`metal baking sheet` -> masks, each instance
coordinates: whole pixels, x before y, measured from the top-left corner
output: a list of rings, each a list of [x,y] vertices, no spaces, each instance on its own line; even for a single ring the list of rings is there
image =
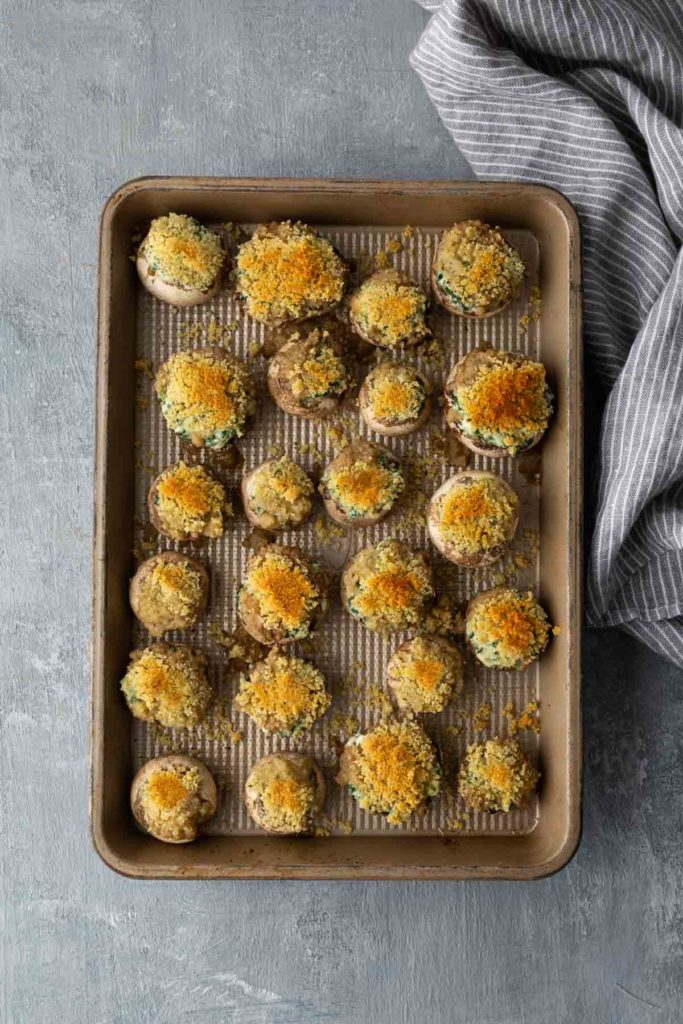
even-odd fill
[[[118,757],[116,820],[134,846],[145,843],[144,854],[124,865],[94,838],[107,861],[131,874],[189,876],[458,877],[474,873],[490,877],[513,877],[545,873],[542,869],[505,867],[506,852],[534,846],[544,836],[543,817],[562,819],[561,804],[572,811],[560,824],[578,834],[578,764],[567,761],[566,739],[577,740],[578,677],[575,669],[578,584],[570,533],[577,530],[577,413],[567,399],[577,383],[576,351],[557,352],[576,326],[567,318],[557,331],[559,299],[564,289],[547,236],[504,186],[467,186],[462,216],[478,216],[503,224],[505,234],[520,251],[529,270],[521,296],[499,316],[475,322],[433,307],[434,344],[404,357],[425,372],[438,396],[451,366],[473,346],[484,344],[521,351],[546,363],[559,408],[542,453],[498,461],[470,455],[469,466],[501,473],[521,496],[520,526],[514,546],[503,563],[475,571],[450,566],[428,542],[419,503],[462,466],[462,451],[448,440],[439,401],[424,429],[404,439],[371,434],[360,418],[354,396],[325,424],[292,418],[274,406],[265,389],[267,332],[250,318],[227,290],[205,305],[181,311],[153,299],[137,282],[132,266],[122,269],[129,309],[125,410],[126,430],[113,436],[111,404],[105,448],[131,489],[127,502],[128,531],[119,524],[116,545],[117,578],[109,579],[119,603],[136,560],[160,550],[185,550],[206,563],[212,578],[209,611],[194,629],[166,634],[165,640],[188,643],[205,654],[218,700],[204,723],[192,730],[169,730],[132,720],[111,678],[106,693],[129,753]],[[423,716],[423,723],[437,745],[444,769],[445,791],[423,814],[398,827],[365,812],[333,782],[340,746],[355,724],[365,732],[391,710],[384,679],[389,655],[408,634],[378,637],[350,618],[334,600],[314,643],[294,650],[311,658],[325,674],[334,703],[324,719],[294,740],[268,736],[231,704],[240,679],[219,640],[236,627],[236,596],[254,532],[239,509],[240,475],[274,453],[287,453],[316,475],[346,440],[370,436],[391,448],[408,467],[409,491],[383,523],[365,530],[340,530],[330,541],[327,518],[318,500],[308,525],[279,537],[324,562],[337,578],[344,561],[360,547],[392,535],[429,551],[441,588],[457,608],[478,591],[505,581],[535,588],[561,631],[549,654],[522,673],[486,670],[467,656],[464,692],[443,714]],[[402,183],[406,191],[391,207],[393,183],[365,183],[382,216],[372,225],[329,216],[351,202],[362,183],[313,183],[325,196],[324,218],[306,210],[306,183],[295,183],[296,203],[272,181],[256,188],[246,204],[233,201],[238,182],[224,185],[226,203],[210,201],[190,179],[183,196],[169,196],[163,182],[141,187],[145,220],[169,209],[192,212],[211,222],[237,221],[247,229],[258,220],[299,216],[320,231],[361,272],[380,262],[408,272],[429,291],[429,267],[442,230],[456,219],[444,203],[443,217],[426,219],[436,208],[423,200],[429,183]],[[152,373],[174,352],[217,342],[249,362],[263,398],[253,427],[239,445],[244,465],[230,469],[229,460],[186,446],[167,428],[153,390]],[[206,762],[219,782],[220,806],[204,840],[170,856],[160,843],[131,833],[120,800],[133,771],[150,757],[169,751],[191,752]],[[316,838],[292,841],[304,864],[291,864],[290,840],[267,840],[247,815],[241,798],[244,781],[252,763],[272,750],[311,752],[326,772],[328,791]],[[526,810],[494,816],[467,811],[453,793],[457,765],[469,743],[494,735],[509,735],[511,722],[532,701],[538,701],[541,733],[521,728],[516,735],[545,773],[539,797]],[[149,529],[145,498],[154,475],[181,457],[206,463],[232,489],[237,514],[223,538],[200,545],[177,545]],[[96,630],[96,646],[105,645],[122,675],[129,650],[151,639],[123,607],[116,630]],[[95,814],[102,812],[107,794],[97,790],[97,754],[104,754],[94,709]],[[404,864],[410,839],[422,839],[420,865]],[[105,289],[109,312],[123,291],[110,283]],[[130,253],[130,238],[121,230],[115,247],[117,260],[124,241]],[[505,216],[491,217],[489,190]],[[109,369],[124,358],[108,345]],[[560,494],[550,481],[571,473]],[[500,867],[483,865],[491,847]],[[572,787],[555,777],[561,762]],[[132,212],[126,227],[144,225]],[[188,197],[200,198],[201,210],[188,205]],[[576,464],[556,465],[571,452]],[[370,366],[358,365],[358,383]],[[211,843],[211,865],[202,864]],[[566,311],[577,300],[568,293]],[[540,287],[541,303],[530,301]],[[457,186],[438,186],[457,195]]]

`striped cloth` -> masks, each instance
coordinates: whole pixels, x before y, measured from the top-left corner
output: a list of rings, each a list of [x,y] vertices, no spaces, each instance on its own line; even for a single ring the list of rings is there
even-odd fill
[[[577,208],[583,229],[585,339],[590,374],[597,374],[608,391],[597,451],[591,453],[598,469],[597,508],[588,569],[587,610],[589,625],[618,625],[683,667],[683,270],[683,4],[673,0],[421,0],[434,14],[410,59],[444,123],[478,175],[487,179],[535,181],[559,188]]]

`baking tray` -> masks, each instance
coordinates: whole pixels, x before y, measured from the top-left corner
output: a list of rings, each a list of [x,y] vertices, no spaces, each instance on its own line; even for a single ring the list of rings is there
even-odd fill
[[[577,845],[580,828],[580,733],[579,710],[581,441],[581,376],[578,225],[573,209],[561,195],[541,186],[445,182],[362,182],[177,178],[149,178],[126,183],[106,204],[101,224],[95,538],[92,771],[92,830],[96,849],[110,867],[134,877],[529,878],[548,874],[565,864]],[[309,734],[292,741],[264,736],[245,716],[229,711],[239,678],[218,639],[220,631],[235,626],[234,596],[248,551],[250,528],[240,516],[224,537],[197,552],[213,572],[210,612],[194,630],[167,636],[206,652],[219,700],[206,725],[190,731],[161,730],[132,719],[118,690],[130,650],[149,641],[128,610],[127,582],[150,537],[144,500],[152,475],[186,453],[161,419],[147,371],[180,349],[219,340],[249,360],[258,378],[265,377],[266,360],[252,354],[267,338],[225,291],[209,304],[178,312],[141,290],[131,260],[131,237],[152,218],[171,210],[188,212],[208,222],[252,223],[297,217],[313,225],[359,266],[379,257],[427,284],[432,253],[442,229],[457,220],[474,216],[500,225],[522,254],[529,270],[523,295],[501,315],[478,323],[435,311],[434,329],[438,342],[416,360],[437,385],[463,352],[486,341],[543,359],[557,397],[557,412],[540,456],[472,463],[504,473],[523,498],[520,540],[505,565],[477,571],[453,570],[432,551],[439,578],[455,603],[506,578],[536,588],[560,631],[547,654],[524,673],[490,672],[470,662],[463,701],[427,721],[450,780],[468,742],[509,731],[509,706],[519,711],[531,700],[539,700],[542,731],[517,734],[543,768],[541,794],[529,809],[506,815],[466,814],[449,792],[423,815],[398,828],[364,812],[332,782],[338,749],[354,720],[365,730],[388,711],[382,682],[386,660],[399,641],[375,637],[335,608],[324,626],[314,655],[335,696],[332,711]],[[139,833],[131,820],[127,794],[133,772],[145,760],[167,750],[191,751],[207,762],[219,781],[220,808],[206,835],[188,847],[166,846]],[[252,762],[272,749],[310,750],[327,770],[328,796],[317,837],[285,838],[265,835],[252,824],[241,803],[242,784]],[[410,463],[415,481],[410,495],[383,525],[329,539],[318,507],[309,526],[283,537],[338,568],[355,548],[392,534],[426,547],[415,498],[456,471],[459,453],[444,443],[440,409],[422,432],[404,439],[380,439]],[[351,404],[328,429],[289,417],[264,401],[256,426],[239,445],[247,469],[281,448],[311,469],[330,459],[343,437],[365,433]],[[230,484],[240,480],[224,463],[212,466]],[[543,300],[540,320],[528,294],[538,286]],[[159,537],[154,550],[175,547]]]

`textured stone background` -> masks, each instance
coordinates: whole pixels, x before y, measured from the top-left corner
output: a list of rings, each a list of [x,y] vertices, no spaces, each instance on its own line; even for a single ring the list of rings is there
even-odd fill
[[[550,880],[530,884],[306,883],[143,884],[120,879],[102,866],[90,848],[87,832],[87,752],[96,233],[100,206],[117,184],[138,174],[161,173],[415,177],[463,177],[468,170],[441,129],[406,61],[426,16],[408,0],[209,0],[205,2],[84,0],[4,1],[0,37],[0,244],[4,258],[0,286],[3,464],[0,592],[2,645],[0,774],[3,975],[0,1019],[7,1024],[224,1024],[356,1024],[643,1024],[680,1021],[683,990],[681,867],[683,681],[680,673],[618,633],[587,633],[585,672],[585,808],[583,844],[571,866]]]

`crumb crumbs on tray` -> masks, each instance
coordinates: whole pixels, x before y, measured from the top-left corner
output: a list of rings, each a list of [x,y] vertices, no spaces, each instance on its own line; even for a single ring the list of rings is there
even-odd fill
[[[484,731],[489,728],[491,721],[492,709],[491,704],[487,702],[482,702],[474,711],[472,717],[472,724],[475,731],[480,732]]]
[[[515,707],[513,702],[509,701],[503,709],[503,715],[506,720],[507,718],[509,735],[514,736],[520,731],[529,731],[539,734],[541,730],[540,719],[540,706],[538,700],[533,700],[528,702],[522,712],[517,716],[515,712]]]

